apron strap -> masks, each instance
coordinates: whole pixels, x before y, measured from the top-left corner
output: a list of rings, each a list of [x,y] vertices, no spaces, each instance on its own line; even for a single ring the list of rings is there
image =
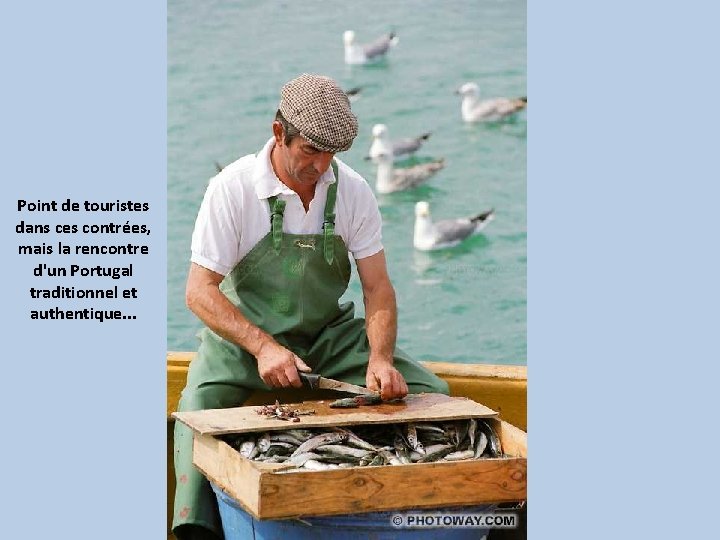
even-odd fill
[[[273,196],[268,199],[271,211],[271,230],[273,245],[276,253],[279,253],[282,244],[283,224],[283,216],[286,203],[285,201],[280,199],[276,196]]]
[[[334,260],[334,234],[335,216],[334,212],[339,175],[336,161],[333,159],[331,163],[333,172],[335,177],[335,182],[330,185],[327,192],[326,203],[324,211],[323,234],[323,247],[324,257],[328,265],[332,265]]]

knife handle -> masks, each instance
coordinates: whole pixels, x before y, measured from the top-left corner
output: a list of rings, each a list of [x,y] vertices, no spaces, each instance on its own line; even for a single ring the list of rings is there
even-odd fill
[[[314,374],[310,374],[299,372],[299,375],[304,385],[312,389],[317,389],[319,386],[319,381],[320,375]]]

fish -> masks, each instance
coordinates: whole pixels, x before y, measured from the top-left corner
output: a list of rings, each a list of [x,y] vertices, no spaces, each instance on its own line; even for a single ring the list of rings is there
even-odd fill
[[[327,463],[323,463],[316,460],[310,459],[304,462],[302,467],[311,470],[326,470],[340,468],[336,465]]]
[[[327,432],[315,436],[309,439],[297,448],[291,456],[294,456],[314,449],[321,445],[341,442],[347,440],[347,434],[340,432]]]
[[[456,447],[460,447],[466,438],[468,434],[469,428],[469,424],[464,421],[459,421],[455,423],[456,428],[457,438],[457,442]]]
[[[268,449],[268,450],[263,453],[267,457],[279,455],[288,455],[296,447],[287,443],[272,443]]]
[[[319,446],[314,450],[317,452],[325,452],[333,454],[360,459],[367,456],[370,452],[367,450],[350,447],[345,445],[325,444],[326,445]]]
[[[402,463],[391,451],[390,453],[389,447],[384,447],[379,449],[378,450],[378,454],[382,457],[385,462],[391,465],[401,465]]]
[[[320,457],[318,454],[310,452],[304,452],[306,453],[299,454],[295,456],[288,457],[288,462],[298,467],[302,467],[306,461],[311,459],[316,460]]]
[[[285,432],[273,432],[269,437],[272,443],[280,442],[292,444],[296,447],[301,445],[307,437],[300,439],[293,436]]]
[[[419,453],[424,454],[425,450],[422,444],[418,438],[416,429],[415,424],[409,422],[406,426],[405,439],[411,448]]]
[[[297,439],[300,441],[304,441],[312,437],[314,433],[309,429],[289,429],[277,433],[282,433],[288,435]]]
[[[475,435],[477,428],[477,421],[473,418],[472,417],[469,421],[468,426],[468,435],[470,442],[470,446],[471,448],[475,448]]]
[[[248,459],[252,459],[259,454],[259,449],[253,438],[249,440],[245,441],[240,445],[239,451],[241,455]]]
[[[362,395],[339,399],[330,403],[329,407],[334,408],[353,408],[365,405],[369,405],[378,404],[382,402],[380,395]]]
[[[481,431],[487,436],[488,442],[488,452],[491,457],[502,457],[502,451],[500,439],[495,431],[489,423],[484,421],[479,421],[479,427]]]
[[[261,460],[265,463],[281,463],[285,462],[288,458],[288,456],[274,455]]]
[[[359,407],[359,405],[353,396],[348,398],[344,398],[336,400],[329,404],[329,408],[354,408]]]
[[[396,455],[400,462],[404,464],[411,463],[410,452],[403,439],[401,435],[397,434],[394,440],[394,447]]]
[[[474,448],[474,458],[477,459],[481,457],[485,450],[487,446],[488,442],[488,438],[483,431],[479,431],[478,433],[476,445]]]
[[[427,448],[425,454],[422,458],[418,460],[419,463],[432,462],[437,461],[440,459],[453,452],[455,449],[453,444],[448,444],[446,445],[434,445]]]
[[[434,433],[440,435],[445,436],[445,430],[444,430],[438,426],[432,424],[424,423],[416,423],[415,426],[417,431],[428,432]]]
[[[443,459],[449,461],[455,461],[472,459],[474,455],[474,450],[466,450],[464,451],[458,451],[452,452],[446,455]]]
[[[337,431],[341,433],[345,433],[347,436],[346,444],[371,451],[376,451],[376,447],[373,445],[362,439],[352,432],[348,430],[340,428],[337,428]]]
[[[384,458],[379,454],[378,454],[369,462],[368,466],[375,466],[384,465],[385,463]]]
[[[267,433],[263,433],[258,439],[257,444],[260,451],[261,452],[266,452],[269,448],[271,443],[269,434]]]

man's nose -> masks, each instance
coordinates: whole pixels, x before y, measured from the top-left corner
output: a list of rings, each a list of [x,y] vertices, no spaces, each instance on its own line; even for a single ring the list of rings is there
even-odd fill
[[[318,173],[323,173],[327,170],[330,165],[330,163],[334,156],[334,154],[329,152],[322,152],[317,154],[313,162],[313,166]]]

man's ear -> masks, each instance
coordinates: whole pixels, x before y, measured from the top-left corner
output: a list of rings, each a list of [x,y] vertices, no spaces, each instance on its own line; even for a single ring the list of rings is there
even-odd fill
[[[284,142],[284,130],[281,123],[277,120],[272,122],[272,129],[275,140],[276,145],[282,146]]]

